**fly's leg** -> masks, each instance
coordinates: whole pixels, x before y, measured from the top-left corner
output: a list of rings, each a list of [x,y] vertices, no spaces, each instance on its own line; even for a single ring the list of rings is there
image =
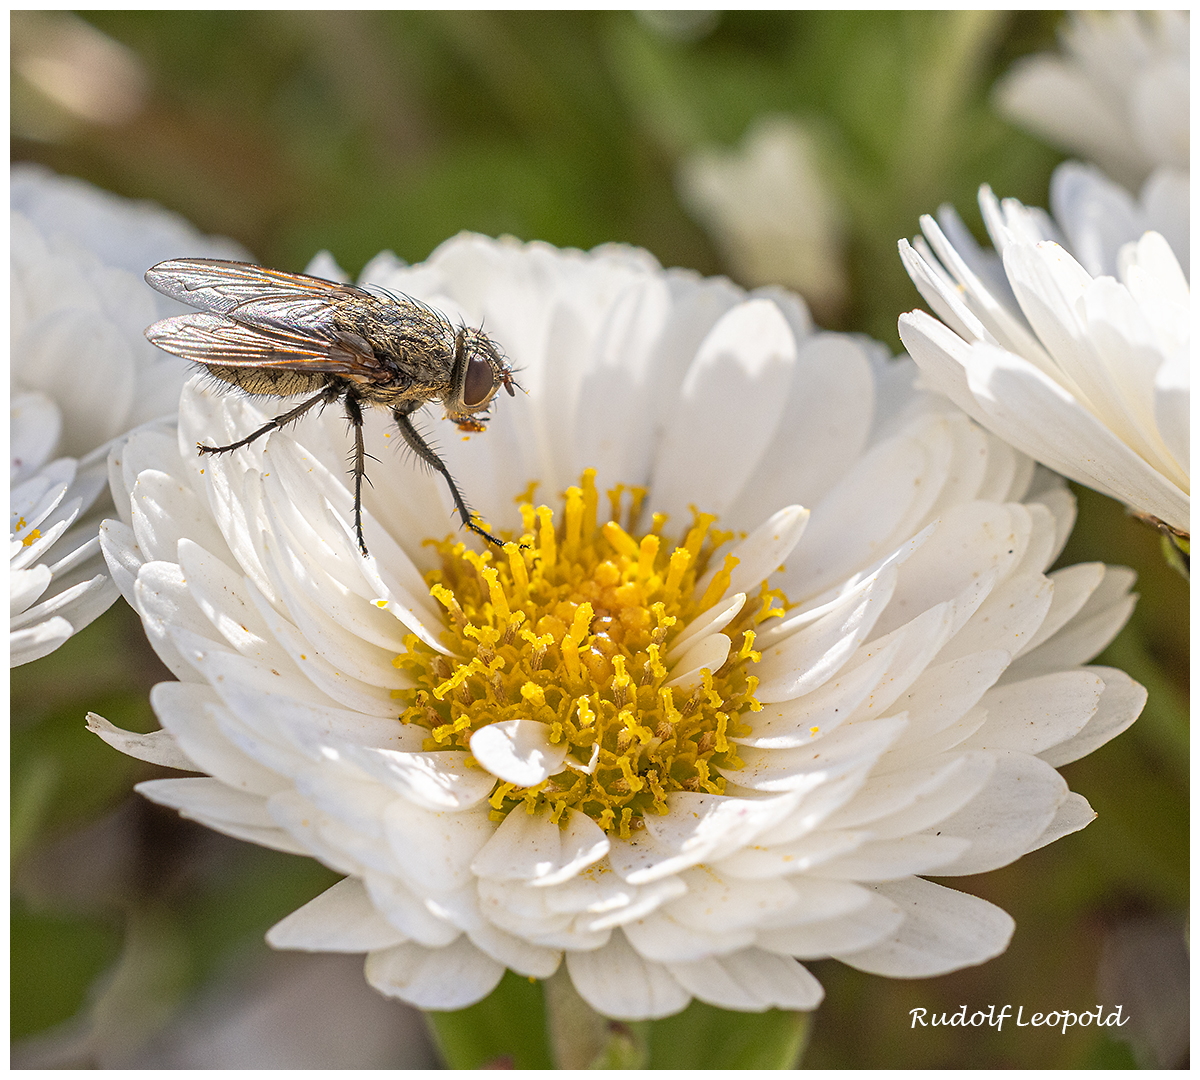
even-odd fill
[[[252,443],[262,436],[279,429],[302,416],[316,404],[326,405],[336,400],[342,393],[341,387],[331,384],[318,394],[302,403],[295,408],[269,422],[245,438],[226,446],[209,446],[197,443],[199,454],[218,454],[232,451]]]
[[[363,416],[360,402],[351,394],[347,394],[345,401],[346,414],[353,428],[354,440],[354,449],[352,469],[354,480],[354,517],[355,531],[361,552],[365,557],[368,553],[362,532],[362,505],[361,500],[362,484],[365,474],[365,453],[363,433]]]
[[[497,547],[502,547],[504,542],[477,525],[455,481],[444,463],[417,431],[413,425],[408,412],[402,407],[393,410],[393,416],[404,439],[417,456],[442,475],[448,484],[455,505],[465,526]]]

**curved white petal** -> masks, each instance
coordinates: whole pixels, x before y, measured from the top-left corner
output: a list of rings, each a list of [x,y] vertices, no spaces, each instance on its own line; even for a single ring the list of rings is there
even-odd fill
[[[402,943],[405,936],[384,919],[372,902],[360,878],[346,877],[270,928],[265,936],[269,944],[279,949],[302,949],[306,951],[358,952],[386,949]]]
[[[565,816],[565,827],[550,820],[548,812],[509,814],[472,862],[472,871],[482,877],[524,881],[543,887],[561,884],[605,856],[610,846],[608,838],[592,819],[576,810],[569,810]]]
[[[880,895],[896,904],[905,915],[904,922],[888,939],[867,949],[836,953],[837,958],[859,970],[902,978],[924,978],[980,963],[997,955],[1006,948],[1014,929],[1013,920],[1005,912],[984,900],[916,878],[884,883],[871,887]]]
[[[814,977],[795,960],[750,948],[726,957],[711,957],[701,961],[667,964],[668,970],[678,983],[699,999],[722,1008],[758,1012],[771,1008],[814,1010],[824,996],[824,990]]]
[[[446,947],[431,949],[410,942],[368,953],[364,971],[368,982],[379,991],[422,1009],[448,1011],[464,1008],[481,1000],[493,990],[504,974],[504,966],[482,952],[466,938],[461,937]]]
[[[549,726],[537,721],[519,719],[494,723],[477,730],[470,738],[471,752],[478,762],[493,775],[521,787],[535,786],[562,769],[569,745],[564,741],[558,744],[551,742]]]
[[[617,931],[603,948],[586,952],[569,952],[566,957],[567,968],[580,995],[592,1008],[605,1015],[626,1020],[656,1019],[682,1011],[692,996],[659,964],[645,960],[629,944],[623,933]]]

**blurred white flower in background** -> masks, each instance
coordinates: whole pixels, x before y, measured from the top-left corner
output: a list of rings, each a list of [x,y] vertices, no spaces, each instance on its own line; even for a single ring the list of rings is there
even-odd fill
[[[995,93],[998,106],[1009,118],[1054,145],[1095,162],[1120,183],[1136,188],[1159,166],[1188,171],[1190,150],[1189,15],[1186,11],[1124,12],[1079,12],[1069,15],[1061,31],[1064,55],[1039,54],[1021,59],[997,85]]]
[[[10,430],[10,664],[15,666],[48,654],[102,613],[118,597],[101,556],[97,536],[100,519],[113,511],[107,494],[109,441],[140,424],[175,412],[188,365],[158,351],[143,338],[143,330],[152,321],[183,309],[146,287],[141,275],[154,261],[185,254],[240,255],[234,243],[204,237],[178,217],[150,204],[132,202],[35,166],[19,165],[11,169]]]
[[[92,715],[92,729],[125,753],[206,776],[144,782],[142,794],[229,835],[322,860],[346,878],[271,929],[279,948],[366,953],[366,978],[379,990],[426,1009],[455,1010],[487,996],[506,970],[546,979],[563,963],[583,1000],[608,1017],[649,1018],[681,1011],[692,997],[732,1010],[813,1009],[824,991],[799,960],[832,957],[883,976],[926,977],[984,961],[1007,947],[1013,920],[994,905],[922,878],[986,872],[1086,825],[1094,814],[1056,772],[1131,724],[1145,692],[1119,670],[1084,666],[1120,629],[1133,607],[1130,571],[1087,563],[1047,574],[1073,526],[1074,501],[1062,482],[975,425],[942,397],[913,390],[914,367],[864,339],[814,332],[803,304],[785,292],[748,294],[726,281],[661,269],[645,252],[614,246],[587,253],[460,235],[414,268],[380,256],[362,276],[487,330],[503,347],[527,392],[499,402],[487,434],[465,440],[447,420],[427,420],[451,470],[492,527],[524,541],[478,551],[453,519],[445,484],[405,463],[380,412],[367,417],[372,485],[364,496],[365,559],[354,542],[345,421],[332,408],[227,456],[198,458],[195,443],[247,432],[277,410],[193,378],[183,392],[178,435],[143,429],[112,455],[122,520],[104,523],[102,538],[115,579],[178,681],[157,685],[150,698],[163,730],[136,736]]]
[[[834,191],[822,175],[817,144],[803,125],[789,118],[780,116],[761,119],[747,132],[741,145],[733,151],[707,147],[688,156],[680,165],[676,183],[684,206],[709,231],[734,277],[750,287],[777,284],[798,291],[823,318],[833,315],[846,300],[847,281],[844,263],[845,213]]]
[[[979,203],[996,252],[982,251],[950,207],[920,221],[927,241],[900,242],[901,257],[916,285],[941,322],[921,310],[900,316],[899,333],[928,385],[943,392],[972,417],[1018,449],[1068,477],[1112,497],[1182,536],[1190,535],[1190,287],[1179,260],[1162,233],[1142,230],[1156,217],[1153,207],[1138,203],[1094,170],[1069,162],[1056,170],[1051,189],[1061,232],[1045,212],[1008,199],[999,202],[985,185]],[[1083,264],[1065,248],[1064,231]],[[1175,231],[1176,243],[1186,244],[1186,231]]]

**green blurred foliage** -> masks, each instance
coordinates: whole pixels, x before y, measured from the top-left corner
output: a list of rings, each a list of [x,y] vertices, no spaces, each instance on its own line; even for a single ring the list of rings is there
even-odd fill
[[[989,88],[1019,55],[1053,47],[1057,12],[726,12],[706,34],[670,37],[629,12],[89,11],[80,17],[128,48],[149,79],[141,112],[107,126],[56,114],[13,74],[13,155],[179,211],[204,230],[236,237],[266,264],[298,270],[325,248],[352,274],[385,247],[414,262],[462,228],[584,247],[617,240],[645,246],[665,264],[726,273],[715,246],[679,205],[673,179],[682,155],[707,144],[735,145],[758,117],[779,112],[801,119],[818,140],[824,169],[847,210],[850,305],[823,318],[831,328],[866,332],[897,349],[896,316],[920,304],[895,252],[898,238],[916,233],[919,215],[950,201],[982,238],[977,186],[1042,206],[1058,154],[1003,122],[988,105]],[[1160,556],[1158,536],[1110,501],[1078,488],[1080,515],[1063,564],[1096,559],[1135,567],[1142,599],[1130,625],[1099,661],[1123,668],[1151,690],[1145,713],[1132,730],[1063,772],[1100,815],[1090,827],[991,875],[946,881],[1002,905],[1018,922],[1011,948],[991,963],[934,980],[898,981],[867,976],[832,961],[811,965],[828,992],[808,1031],[792,1014],[732,1015],[696,1003],[679,1016],[635,1030],[655,1068],[784,1067],[809,1035],[806,1067],[1132,1067],[1128,1046],[1102,1033],[910,1029],[908,1010],[1026,1004],[1027,1010],[1094,1006],[1097,964],[1106,930],[1128,916],[1184,909],[1188,894],[1188,588]],[[88,1012],[94,1024],[158,1024],[236,963],[254,963],[265,929],[336,879],[315,862],[228,841],[129,795],[134,782],[166,773],[122,756],[83,728],[89,708],[134,731],[154,728],[147,691],[168,674],[149,650],[137,620],[122,602],[51,656],[13,672],[12,683],[12,1033],[19,1038]],[[517,1068],[549,1066],[545,1027],[512,1025],[512,1015],[539,1016],[541,988],[509,973],[491,998],[466,1011],[429,1017],[450,1066],[475,1067],[507,1057]],[[133,845],[121,873],[97,887],[64,851],[115,831]],[[64,865],[80,875],[58,889]]]
[[[120,953],[121,929],[102,920],[36,914],[17,898],[10,909],[10,997],[12,1004],[10,1027],[12,1038],[19,1039],[67,1021],[81,1010],[94,983],[112,964]]]
[[[523,1069],[546,1069],[554,1067],[549,1048],[547,1032],[543,1021],[542,988],[535,982],[507,970],[498,986],[487,998],[473,1006],[454,1012],[428,1012],[427,1019],[444,1062],[451,1069],[508,1068]]]

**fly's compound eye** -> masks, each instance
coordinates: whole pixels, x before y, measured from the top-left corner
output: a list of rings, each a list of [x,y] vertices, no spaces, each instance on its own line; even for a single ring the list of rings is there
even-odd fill
[[[496,383],[494,370],[487,361],[473,357],[469,360],[462,390],[462,405],[468,410],[474,411],[480,409],[489,402],[495,391]]]

